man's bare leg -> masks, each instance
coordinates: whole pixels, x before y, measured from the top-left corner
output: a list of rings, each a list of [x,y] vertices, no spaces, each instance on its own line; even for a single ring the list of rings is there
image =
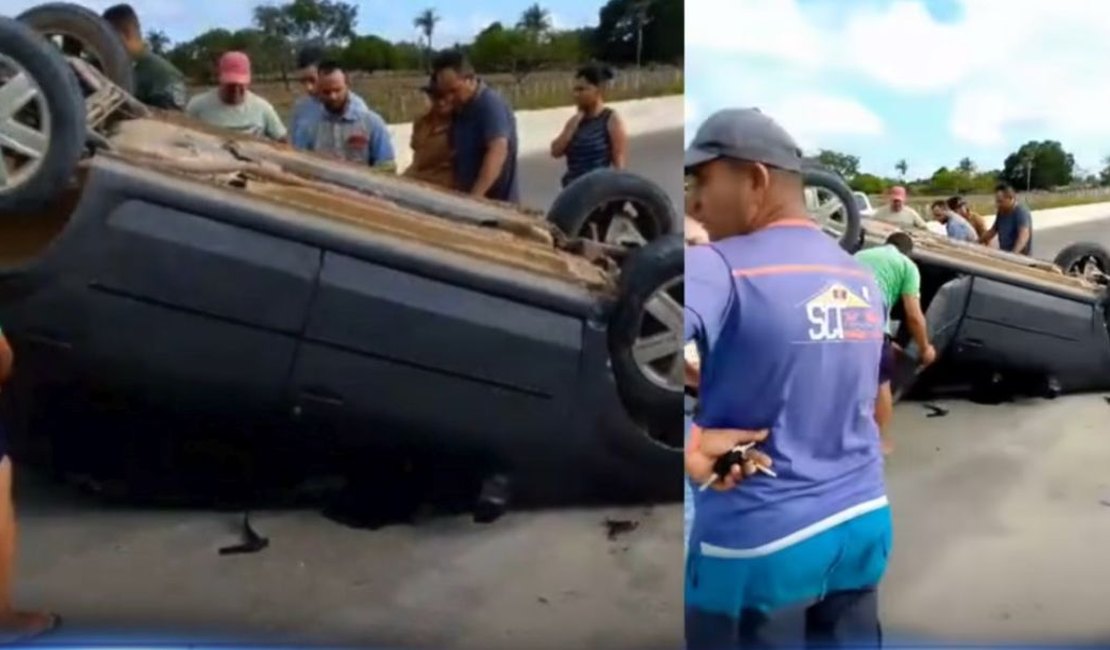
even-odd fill
[[[889,426],[893,416],[893,399],[890,381],[880,384],[875,407],[875,418],[880,432],[881,446],[884,455],[890,454],[893,450],[894,446],[894,442],[889,432]]]
[[[12,495],[12,465],[10,457],[5,455],[0,462],[0,640],[17,640],[29,638],[50,630],[57,625],[58,619],[52,614],[41,612],[23,612],[15,610],[12,603],[12,590],[17,542],[15,513]]]

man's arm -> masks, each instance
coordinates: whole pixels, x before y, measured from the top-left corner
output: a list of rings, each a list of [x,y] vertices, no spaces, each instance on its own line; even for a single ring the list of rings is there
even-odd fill
[[[904,274],[901,292],[901,298],[906,320],[906,325],[914,340],[919,351],[921,365],[929,365],[935,358],[935,351],[930,342],[928,333],[927,322],[920,303],[920,272],[914,262],[906,257],[906,273]]]
[[[985,245],[989,245],[997,235],[997,215],[995,221],[985,232],[979,239],[979,243]]]
[[[928,224],[920,215],[917,211],[912,208],[907,208],[910,210],[913,221],[914,227],[924,229],[928,229]]]
[[[14,362],[14,354],[5,336],[0,332],[0,385],[6,383],[10,377],[12,373]]]
[[[486,144],[486,152],[476,181],[471,189],[471,195],[479,197],[485,197],[501,175],[509,155],[509,142],[513,129],[511,108],[487,100],[482,107],[481,126],[482,136]]]
[[[1018,232],[1015,244],[1012,252],[1021,254],[1030,241],[1032,230],[1031,215],[1027,209],[1023,209],[1016,210],[1013,216],[1018,226]]]
[[[373,113],[368,116],[368,130],[370,134],[370,158],[368,162],[376,169],[384,171],[396,172],[396,166],[395,153],[392,141],[392,137],[383,119]]]
[[[267,101],[263,115],[264,121],[264,132],[267,137],[276,141],[284,142],[287,141],[289,133],[273,106]]]
[[[611,163],[613,168],[618,169],[624,169],[627,165],[628,135],[623,121],[618,113],[613,112],[610,117],[608,128],[610,137],[611,151]]]
[[[550,153],[553,158],[560,158],[564,156],[569,145],[583,117],[583,113],[580,111],[569,119],[560,133],[552,142],[550,146]]]
[[[736,307],[735,288],[732,280],[731,271],[719,253],[709,246],[693,246],[685,249],[685,295],[683,312],[684,342],[715,340],[729,311]]]
[[[204,96],[202,95],[197,95],[190,99],[185,106],[184,111],[187,116],[193,119],[200,120],[201,107],[201,103]]]

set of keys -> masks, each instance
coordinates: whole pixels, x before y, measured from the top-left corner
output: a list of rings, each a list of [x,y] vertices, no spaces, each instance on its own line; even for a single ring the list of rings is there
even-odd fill
[[[705,491],[713,484],[729,474],[734,465],[743,465],[748,459],[748,452],[755,446],[754,442],[735,446],[727,453],[719,457],[713,465],[714,473],[700,486],[699,491]],[[768,476],[777,478],[777,474],[769,468],[756,464],[756,470]]]

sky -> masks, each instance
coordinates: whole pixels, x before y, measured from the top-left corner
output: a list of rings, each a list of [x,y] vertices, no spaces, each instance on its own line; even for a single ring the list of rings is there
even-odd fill
[[[413,18],[425,8],[434,7],[442,19],[436,30],[435,41],[442,45],[467,42],[491,22],[500,21],[506,24],[515,24],[525,9],[537,0],[474,0],[436,3],[428,1],[400,0],[346,0],[359,7],[358,34],[373,33],[391,40],[416,40],[419,34],[413,26]],[[259,4],[282,4],[258,0],[128,0],[140,15],[144,30],[157,29],[163,31],[175,42],[187,40],[204,31],[215,28],[237,29],[250,26],[253,7]],[[538,3],[550,12],[554,27],[562,29],[596,24],[603,0],[546,0]],[[0,13],[13,15],[46,0],[0,0]],[[99,12],[121,0],[77,0],[81,4]]]
[[[930,175],[940,166],[954,167],[966,155],[981,169],[1001,169],[1004,157],[1029,140],[1058,139],[1075,156],[1078,168],[1097,173],[1110,148],[1110,0],[686,0],[686,118],[688,139],[699,122],[716,108],[756,106],[781,123],[808,153],[823,147],[859,156],[862,171],[893,177],[898,159],[906,159],[911,179]]]

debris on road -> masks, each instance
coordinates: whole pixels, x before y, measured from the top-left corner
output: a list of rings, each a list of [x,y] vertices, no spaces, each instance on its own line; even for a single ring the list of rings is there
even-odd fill
[[[943,417],[948,415],[950,413],[947,409],[931,403],[926,403],[922,405],[925,410],[929,411],[926,415],[927,418]]]
[[[251,525],[249,518],[249,513],[244,513],[242,521],[242,537],[243,541],[239,544],[223,547],[219,549],[219,555],[224,556],[230,555],[251,554],[259,552],[263,550],[269,546],[269,539],[261,536],[255,531]]]
[[[619,520],[608,518],[604,521],[607,529],[607,537],[611,542],[622,535],[627,534],[635,530],[639,527],[640,522],[635,520]]]

